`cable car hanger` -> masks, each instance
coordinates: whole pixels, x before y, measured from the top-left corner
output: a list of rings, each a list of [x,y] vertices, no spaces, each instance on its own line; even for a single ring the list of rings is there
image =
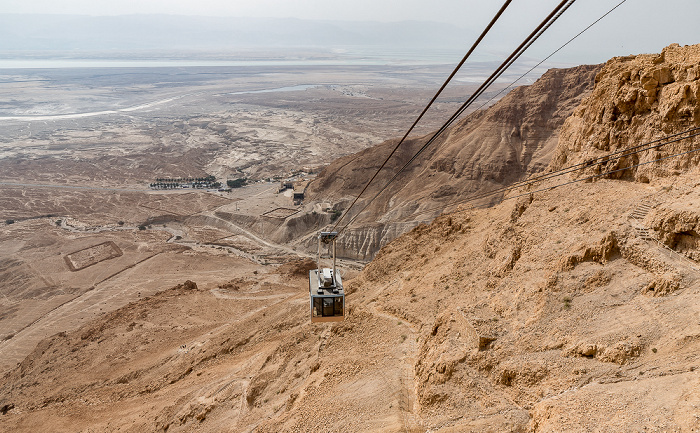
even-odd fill
[[[336,267],[336,240],[339,234],[334,231],[321,231],[318,236],[317,268],[309,271],[310,316],[312,322],[336,322],[344,320],[345,312],[345,294],[340,274]],[[332,267],[322,267],[321,262],[322,258],[332,258]],[[328,254],[323,254],[324,248]]]

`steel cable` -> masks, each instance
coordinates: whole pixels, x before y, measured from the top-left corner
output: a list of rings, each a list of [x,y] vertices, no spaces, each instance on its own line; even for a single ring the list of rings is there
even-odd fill
[[[696,127],[649,142],[603,156],[589,160],[552,172],[537,176],[533,178],[491,191],[476,194],[462,200],[456,201],[449,204],[424,210],[417,213],[417,215],[451,207],[457,205],[468,203],[498,194],[504,193],[516,189],[531,186],[535,184],[587,168],[597,163],[604,163],[623,158],[646,151],[654,149],[683,140],[695,137],[700,135],[700,127]],[[659,143],[660,141],[672,139],[674,140]],[[678,137],[685,134],[691,134],[686,136]],[[506,199],[511,199],[515,197],[509,197]],[[625,169],[634,168],[635,167],[629,167]]]
[[[511,88],[519,81],[556,54],[595,25],[627,1],[628,0],[622,0],[622,1],[581,31],[543,59],[534,66],[520,76],[506,87],[502,89],[486,102],[477,108],[477,111],[482,109],[489,104],[502,93]]]
[[[510,4],[513,0],[507,0],[480,35],[440,88],[436,93],[401,139],[386,158],[384,161],[350,205],[337,220],[331,231],[334,231],[359,199],[364,193],[380,172],[385,166],[393,155],[398,149],[442,92],[480,43]]]
[[[508,57],[491,75],[443,125],[439,129],[394,175],[365,205],[359,212],[355,214],[347,224],[338,231],[339,236],[360,214],[362,214],[371,204],[390,184],[394,182],[399,175],[443,133],[478,97],[504,73],[506,69],[511,66],[559,17],[577,0],[563,0]],[[343,215],[344,216],[348,214],[353,205],[357,202],[357,197],[353,202],[351,206],[347,208]],[[340,224],[336,223],[334,230]]]

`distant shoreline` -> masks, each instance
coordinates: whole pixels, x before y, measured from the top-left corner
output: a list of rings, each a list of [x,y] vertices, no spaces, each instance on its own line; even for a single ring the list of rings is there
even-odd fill
[[[357,60],[283,60],[207,61],[191,60],[193,61],[173,60],[86,60],[78,59],[74,60],[2,59],[0,63],[0,69],[55,69],[78,68],[146,68],[169,67],[242,67],[273,66],[377,66],[393,64],[396,62],[388,61],[363,59]],[[426,64],[423,62],[415,62],[415,64]]]
[[[221,67],[312,66],[373,66],[426,65],[453,65],[460,59],[461,54],[453,52],[442,52],[427,54],[400,51],[394,52],[369,51],[337,55],[287,55],[264,57],[266,56],[236,56],[224,55],[219,58],[195,55],[190,57],[167,56],[143,56],[138,53],[134,56],[124,55],[111,56],[89,55],[85,57],[75,57],[71,55],[53,55],[49,53],[42,55],[14,55],[10,53],[0,53],[0,69],[54,69],[77,68],[145,68],[168,67]]]

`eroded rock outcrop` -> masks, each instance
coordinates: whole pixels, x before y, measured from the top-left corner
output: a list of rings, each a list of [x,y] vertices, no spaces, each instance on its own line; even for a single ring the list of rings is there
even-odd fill
[[[696,261],[700,261],[700,209],[694,209],[690,208],[680,209],[675,205],[672,209],[660,209],[651,219],[651,226],[659,235],[660,241],[669,247],[679,252]]]
[[[700,126],[700,45],[684,46],[674,44],[665,48],[661,54],[649,54],[614,58],[607,62],[596,78],[596,87],[567,120],[561,130],[559,145],[551,164],[552,170],[596,160],[588,169],[575,173],[581,177],[611,172],[604,177],[633,179],[645,183],[654,178],[678,174],[700,161],[700,153],[691,153],[625,170],[623,169],[691,150],[697,146],[697,138],[683,140],[622,158],[600,161],[596,159],[614,152],[630,148]]]

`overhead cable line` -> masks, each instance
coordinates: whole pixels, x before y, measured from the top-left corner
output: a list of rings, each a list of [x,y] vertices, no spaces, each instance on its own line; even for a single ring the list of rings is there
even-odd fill
[[[516,79],[506,87],[502,89],[487,101],[476,109],[478,111],[488,105],[504,92],[512,87],[523,78],[552,57],[599,22],[628,0],[622,0],[622,1],[585,28],[554,51]]]
[[[491,75],[443,125],[439,129],[394,175],[365,205],[346,225],[339,230],[337,230],[338,234],[345,230],[372,203],[396,178],[452,124],[456,119],[462,115],[464,111],[514,63],[572,4],[577,0],[563,0],[509,56]],[[352,207],[357,201],[357,199],[347,208],[343,216],[347,215]],[[334,227],[334,232],[339,223],[339,221]]]
[[[532,194],[539,192],[550,190],[563,186],[569,185],[574,183],[587,181],[610,174],[635,168],[652,163],[661,161],[675,157],[689,154],[700,151],[700,147],[686,151],[670,155],[669,155],[649,161],[632,165],[622,168],[616,169],[582,178],[551,186],[509,197],[505,200],[509,200]],[[695,136],[700,135],[700,133],[693,135]],[[681,139],[675,140],[680,141]]]
[[[600,157],[589,160],[548,173],[531,178],[525,181],[518,182],[495,190],[479,193],[458,201],[453,202],[445,206],[441,206],[427,209],[416,213],[421,214],[447,208],[453,206],[471,202],[520,188],[532,186],[535,184],[574,172],[579,171],[598,163],[605,163],[623,158],[646,151],[656,149],[663,146],[698,136],[700,136],[700,127],[696,127],[646,143]],[[515,198],[532,193],[528,192],[514,197],[509,197],[503,200]],[[621,170],[614,170],[601,174],[604,175]],[[595,175],[584,180],[602,176],[600,175]],[[638,165],[621,169],[622,170],[636,167]],[[650,162],[658,161],[666,157],[651,161]],[[550,187],[541,189],[544,190],[549,189]],[[674,139],[670,141],[664,141],[664,140]],[[690,134],[686,136],[680,135]]]
[[[500,9],[480,35],[440,88],[436,93],[401,139],[396,145],[361,191],[346,210],[336,222],[332,230],[333,232],[359,199],[364,193],[380,172],[385,166],[393,155],[398,149],[442,92],[480,43],[513,0],[506,0]]]
[[[607,162],[611,160],[618,159],[648,150],[653,149],[685,139],[700,135],[700,132],[671,141],[665,142],[667,140],[698,131],[700,131],[700,127],[696,127],[677,133],[673,134],[642,144],[608,154],[604,156],[586,160],[586,161],[551,172],[538,175],[491,191],[479,193],[464,200],[457,201],[442,207],[445,208],[469,201],[473,201],[497,194],[502,193],[524,186],[550,179],[582,169],[597,163]]]

